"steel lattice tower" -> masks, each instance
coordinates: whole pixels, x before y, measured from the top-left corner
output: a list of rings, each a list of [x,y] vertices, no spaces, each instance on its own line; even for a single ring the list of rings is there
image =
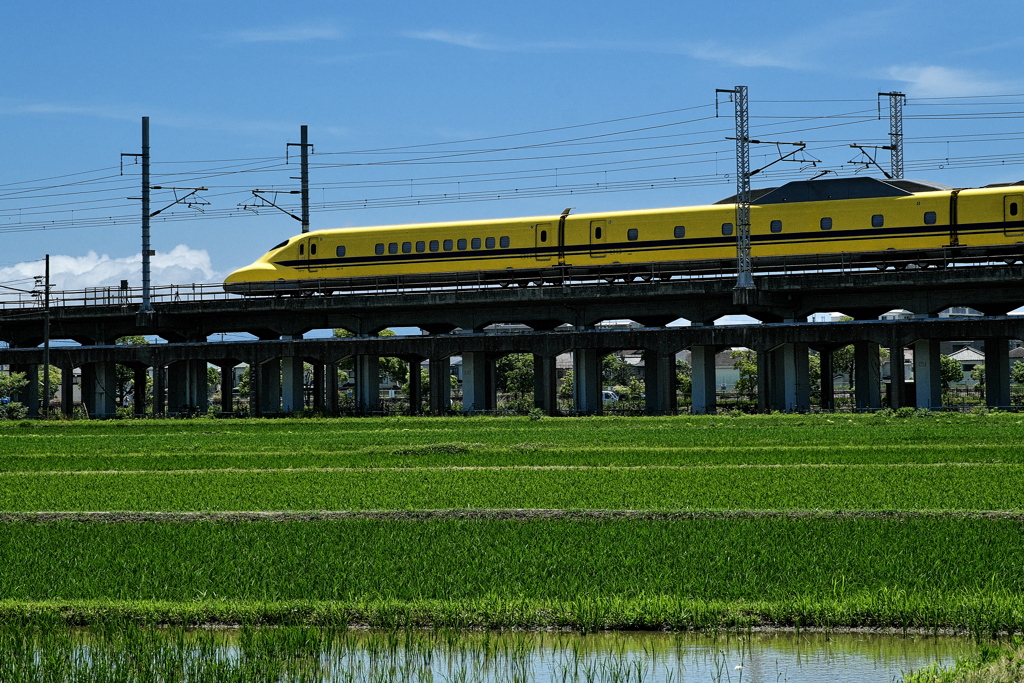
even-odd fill
[[[900,179],[904,178],[903,163],[903,142],[902,119],[902,109],[906,99],[905,94],[900,92],[890,92],[886,93],[878,93],[879,96],[889,96],[890,132],[891,172],[893,178]]]
[[[752,277],[752,268],[750,234],[750,205],[751,201],[750,172],[748,100],[747,86],[736,86],[734,90],[721,91],[732,93],[735,111],[736,153],[736,214],[737,236],[737,289],[751,289],[755,286]]]

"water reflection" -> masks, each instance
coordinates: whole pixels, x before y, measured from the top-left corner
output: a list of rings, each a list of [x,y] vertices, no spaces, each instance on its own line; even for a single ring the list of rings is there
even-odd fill
[[[702,682],[755,683],[882,682],[899,681],[904,673],[936,662],[947,664],[975,649],[969,640],[950,637],[807,633],[681,634],[616,632],[588,635],[526,632],[390,631],[333,630],[309,627],[253,628],[212,630],[152,629],[120,624],[117,628],[24,630],[0,629],[0,680],[16,680],[353,681],[397,681],[417,683],[522,682],[551,683],[681,683]]]

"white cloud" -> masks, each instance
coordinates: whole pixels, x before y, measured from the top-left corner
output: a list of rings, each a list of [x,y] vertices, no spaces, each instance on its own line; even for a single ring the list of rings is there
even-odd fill
[[[707,41],[683,49],[683,52],[696,59],[746,67],[777,67],[794,69],[806,67],[795,54],[788,54],[778,45],[770,49],[745,49],[732,45],[725,45]]]
[[[304,42],[316,40],[338,40],[344,37],[343,32],[331,25],[324,26],[307,24],[263,29],[250,29],[233,32],[227,35],[229,39],[240,42]]]
[[[427,31],[407,31],[401,34],[412,39],[431,41],[472,49],[489,51],[510,52],[566,51],[581,49],[580,45],[570,41],[544,42],[505,41],[474,33],[464,33],[445,30],[429,30]]]
[[[891,79],[907,83],[907,94],[918,97],[955,97],[997,94],[1014,90],[1016,86],[1009,82],[1002,82],[990,80],[980,73],[962,69],[955,69],[939,66],[894,66],[887,69],[886,76]]]
[[[141,254],[120,258],[113,258],[106,254],[98,255],[90,250],[85,256],[55,255],[50,256],[50,278],[55,290],[79,290],[92,287],[118,286],[121,280],[128,280],[131,287],[141,287]],[[154,286],[161,285],[219,282],[223,276],[213,269],[208,251],[192,249],[186,245],[179,245],[168,252],[159,252],[151,258],[151,282]],[[31,283],[20,282],[43,274],[44,268],[41,261],[20,263],[0,269],[0,282],[18,282],[14,287],[31,289]]]
[[[414,31],[404,32],[404,36],[415,39],[432,41],[480,50],[501,50],[494,42],[485,41],[480,34],[460,33],[443,30],[431,30],[429,31]]]

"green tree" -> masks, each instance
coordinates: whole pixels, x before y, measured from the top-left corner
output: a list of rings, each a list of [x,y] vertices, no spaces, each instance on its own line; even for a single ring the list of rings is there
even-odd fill
[[[692,394],[692,366],[681,359],[676,359],[676,370],[677,390],[684,394]]]
[[[734,361],[733,368],[739,371],[739,377],[735,386],[737,392],[750,395],[756,394],[757,390],[757,364],[756,353],[752,350],[744,350],[736,349],[731,352],[731,357]]]
[[[630,366],[616,354],[610,354],[602,358],[602,374],[605,385],[614,386],[624,386],[628,384],[632,375]]]
[[[118,364],[116,367],[116,401],[118,406],[124,406],[126,397],[133,392],[134,382],[134,370],[128,366]],[[145,345],[150,343],[144,336],[138,335],[129,335],[118,338],[115,342],[118,345]]]
[[[518,400],[532,394],[534,389],[534,365],[533,354],[525,353],[505,355],[496,362],[497,388],[499,392],[511,394],[514,399]]]
[[[22,404],[9,399],[22,390],[28,383],[24,373],[16,372],[5,374],[0,374],[0,419],[22,419],[26,414],[28,409]]]
[[[207,369],[207,393],[209,398],[215,393],[214,388],[221,383],[221,373],[220,368],[208,364]],[[226,389],[229,393],[232,389],[231,385],[231,373],[229,372],[227,379],[227,387],[221,387],[222,391]]]
[[[974,366],[970,372],[970,376],[979,386],[984,387],[985,385],[985,364],[980,364]]]
[[[1024,361],[1016,361],[1011,369],[1011,378],[1014,383],[1024,383]]]
[[[942,389],[949,389],[951,383],[962,383],[964,378],[962,366],[959,362],[947,355],[941,353],[940,358],[940,380]]]
[[[558,390],[558,396],[563,399],[572,399],[574,390],[573,383],[574,383],[572,370],[567,370],[563,377]]]
[[[399,385],[405,385],[408,381],[409,365],[400,358],[392,357],[381,357],[378,362],[381,375],[386,377],[391,381]],[[332,333],[334,338],[352,338],[356,335],[345,328],[335,328]],[[339,370],[352,371],[354,360],[350,357],[338,362]],[[384,329],[378,333],[377,337],[390,337],[397,336],[395,332],[389,329]]]
[[[54,399],[60,388],[62,380],[62,373],[59,367],[50,365],[50,386],[48,392],[44,388],[44,376],[43,367],[41,366],[38,373],[39,381],[39,395],[44,397],[44,405],[48,406],[50,401]]]

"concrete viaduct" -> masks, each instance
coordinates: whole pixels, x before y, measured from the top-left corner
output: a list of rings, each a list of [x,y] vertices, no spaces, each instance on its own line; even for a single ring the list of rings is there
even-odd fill
[[[675,353],[690,348],[693,368],[693,413],[715,411],[714,354],[724,348],[743,346],[757,351],[761,410],[805,411],[810,408],[808,353],[811,348],[822,354],[822,409],[833,408],[831,351],[851,343],[856,349],[856,407],[862,411],[881,408],[879,347],[886,347],[897,359],[908,345],[915,349],[915,396],[904,396],[903,363],[892,363],[891,406],[940,407],[939,341],[953,339],[984,339],[986,346],[986,399],[989,406],[1010,405],[1008,340],[1024,338],[1024,317],[1005,315],[1024,304],[1024,267],[1015,264],[928,269],[759,275],[756,295],[743,306],[733,305],[733,277],[643,282],[619,282],[513,288],[445,288],[411,291],[387,289],[334,296],[235,298],[187,295],[156,304],[156,314],[141,316],[133,293],[51,308],[50,338],[75,340],[79,346],[53,346],[50,363],[64,370],[63,412],[70,412],[72,369],[82,368],[82,398],[92,416],[113,415],[116,363],[135,369],[137,410],[145,410],[145,378],[151,368],[155,379],[153,413],[175,413],[184,405],[205,411],[208,362],[227,372],[240,362],[250,365],[250,411],[256,415],[289,414],[303,408],[303,362],[314,366],[314,408],[330,415],[338,410],[337,362],[350,356],[356,365],[356,410],[371,414],[381,409],[377,383],[379,357],[396,356],[416,364],[429,359],[431,414],[444,414],[449,408],[449,358],[463,356],[463,409],[484,411],[496,408],[494,360],[511,353],[532,353],[535,360],[535,405],[549,414],[556,414],[555,357],[568,350],[574,353],[574,413],[601,413],[601,358],[617,348],[645,350],[646,411],[655,415],[675,411]],[[39,305],[0,308],[0,337],[11,346],[0,350],[0,363],[38,377],[44,317]],[[984,312],[982,319],[938,319],[939,311],[963,305]],[[170,343],[119,347],[113,340],[126,335],[158,335]],[[805,323],[808,314],[838,310],[856,319],[845,323]],[[628,331],[597,331],[596,322],[630,318],[646,327]],[[341,327],[356,334],[346,339],[302,339],[311,330]],[[484,334],[484,328],[495,323],[523,323],[534,330],[528,333]],[[382,328],[409,326],[425,330],[421,337],[375,337]],[[713,325],[722,316],[741,313],[757,318],[762,325]],[[913,320],[882,322],[877,316],[898,307],[914,312]],[[211,334],[250,332],[256,341],[209,342]],[[410,372],[411,405],[420,406],[420,377]],[[38,407],[37,382],[30,382],[22,400]],[[664,327],[680,317],[692,321],[690,327]],[[223,411],[231,411],[230,392],[224,392]]]

